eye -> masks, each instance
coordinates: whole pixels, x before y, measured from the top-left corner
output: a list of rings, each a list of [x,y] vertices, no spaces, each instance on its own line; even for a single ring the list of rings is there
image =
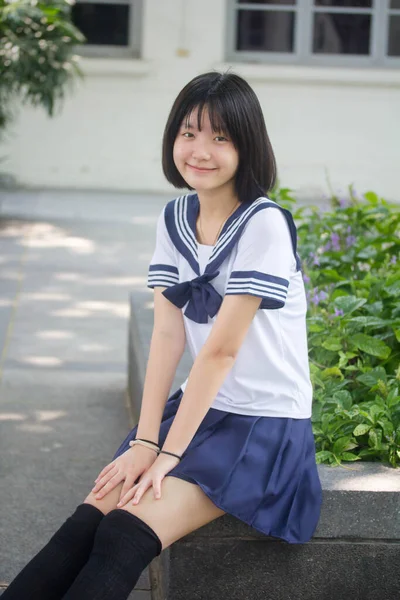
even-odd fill
[[[188,138],[186,139],[190,139],[190,137],[194,137],[192,133],[190,132],[184,132],[182,135],[182,136]]]
[[[216,136],[215,140],[216,139],[218,141],[228,141],[226,137],[222,136]]]

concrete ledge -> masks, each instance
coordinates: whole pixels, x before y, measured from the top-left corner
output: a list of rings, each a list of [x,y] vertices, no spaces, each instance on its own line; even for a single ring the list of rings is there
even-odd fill
[[[323,491],[323,503],[320,521],[313,538],[308,544],[294,545],[262,535],[235,518],[225,515],[174,544],[152,563],[153,600],[221,599],[240,600],[303,600],[344,600],[350,596],[353,600],[395,600],[400,597],[400,470],[380,463],[361,462],[333,468],[326,465],[317,465]],[[132,300],[129,328],[128,389],[134,415],[139,416],[145,364]]]

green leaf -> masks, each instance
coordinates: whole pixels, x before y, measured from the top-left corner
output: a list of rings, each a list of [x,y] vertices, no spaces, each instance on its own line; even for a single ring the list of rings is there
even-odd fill
[[[384,434],[387,438],[391,438],[393,436],[394,432],[394,426],[392,422],[390,420],[382,418],[383,419],[378,420],[377,425],[381,426]]]
[[[386,402],[389,408],[391,408],[397,404],[399,404],[400,406],[400,400],[399,391],[398,387],[393,387],[390,391],[386,399]]]
[[[332,458],[333,456],[332,452],[323,450],[325,451],[320,451],[316,453],[316,463],[319,464]]]
[[[366,334],[358,333],[351,337],[351,342],[357,347],[364,352],[371,355],[384,359],[388,358],[391,353],[391,348],[384,343],[384,342]]]
[[[322,271],[321,269],[321,274],[328,278],[332,281],[340,282],[345,280],[345,278],[339,275],[337,271],[333,269],[323,269]]]
[[[382,407],[375,404],[373,404],[369,409],[370,414],[374,421],[375,423],[377,420],[378,416],[380,416],[384,411],[384,409]]]
[[[353,403],[353,400],[351,395],[349,391],[345,390],[341,390],[334,393],[334,398],[339,404],[343,406],[344,409],[348,410],[352,407]]]
[[[393,330],[397,341],[400,342],[400,329],[395,329]]]
[[[344,450],[351,449],[348,447],[350,443],[351,445],[351,437],[347,436],[345,436],[336,440],[333,446],[332,452],[336,455],[341,454]]]
[[[333,351],[337,351],[342,349],[342,344],[340,338],[334,337],[332,337],[327,339],[322,343],[322,347],[326,348],[325,349]]]
[[[357,258],[363,259],[367,259],[374,258],[377,254],[377,249],[373,246],[371,245],[366,247],[356,254]]]
[[[374,192],[370,191],[363,194],[365,199],[371,204],[376,206],[379,202],[379,198],[377,194]]]
[[[356,379],[368,387],[371,388],[377,384],[379,380],[384,381],[386,384],[387,378],[386,372],[384,367],[379,366],[375,368],[358,376]]]
[[[390,285],[386,285],[382,288],[389,294],[398,297],[400,294],[400,279]]]
[[[352,318],[350,322],[352,324],[354,323],[362,325],[364,327],[373,327],[378,328],[387,327],[391,322],[381,318],[370,316],[358,316]]]
[[[343,311],[344,315],[347,315],[353,312],[365,304],[368,301],[364,298],[359,298],[355,296],[342,295],[342,296],[335,298],[333,303],[334,307],[338,309]]]
[[[341,455],[341,459],[344,461],[352,461],[361,460],[361,458],[359,456],[349,452],[343,452]]]
[[[379,449],[380,447],[380,445],[377,433],[376,432],[374,429],[371,429],[369,433],[369,446],[375,449]]]
[[[329,377],[337,377],[344,378],[344,377],[341,371],[338,367],[332,367],[330,368],[324,369],[321,374],[324,380],[325,379]]]
[[[383,302],[381,300],[374,302],[375,303],[365,305],[364,310],[370,314],[372,314],[376,316],[378,316],[382,315],[383,307]]]
[[[321,332],[325,330],[325,326],[319,325],[315,323],[313,324],[309,324],[308,327],[308,331],[311,333],[317,333]]]
[[[364,435],[370,430],[372,426],[367,424],[360,424],[354,429],[353,434],[353,435],[357,437],[363,435]]]

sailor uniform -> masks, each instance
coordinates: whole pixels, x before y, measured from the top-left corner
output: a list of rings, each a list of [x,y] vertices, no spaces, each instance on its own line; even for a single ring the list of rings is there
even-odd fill
[[[190,194],[173,200],[166,205],[158,218],[155,250],[149,266],[148,287],[166,287],[162,295],[182,310],[188,347],[194,360],[207,339],[225,295],[249,294],[261,297],[261,302],[233,366],[180,462],[169,474],[198,484],[217,506],[266,534],[294,543],[304,543],[311,538],[319,520],[322,492],[315,459],[315,447],[311,421],[312,389],[309,372],[306,321],[307,304],[297,247],[296,229],[291,213],[266,197],[241,204],[225,223],[214,246],[200,245],[196,239],[196,223],[200,207],[197,194]],[[187,384],[187,379],[167,401],[160,430],[159,444],[164,441]],[[127,450],[136,433],[135,427],[120,446],[115,457]]]

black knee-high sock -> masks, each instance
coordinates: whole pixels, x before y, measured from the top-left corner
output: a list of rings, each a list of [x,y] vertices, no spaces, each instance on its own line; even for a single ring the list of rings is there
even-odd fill
[[[31,560],[17,576],[2,595],[2,600],[60,600],[73,582],[80,571],[87,561],[91,552],[96,531],[104,515],[100,510],[89,504],[80,504],[73,515],[69,517],[61,527],[52,537],[45,547]]]
[[[62,600],[126,600],[138,580],[141,573],[146,567],[162,550],[162,544],[156,533],[143,521],[137,517],[121,509],[115,509],[105,516],[97,530],[92,552],[88,561]]]

